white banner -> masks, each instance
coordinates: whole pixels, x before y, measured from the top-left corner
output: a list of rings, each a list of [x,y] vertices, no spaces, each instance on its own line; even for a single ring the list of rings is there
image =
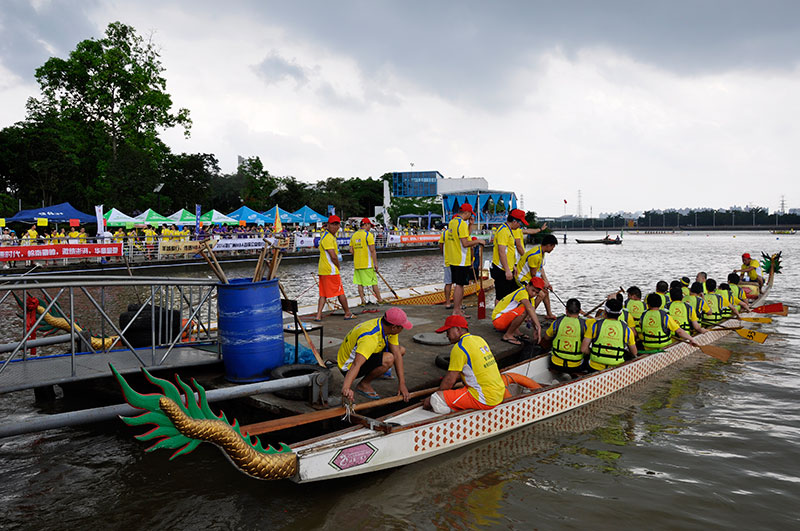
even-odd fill
[[[260,238],[241,238],[237,239],[221,239],[217,241],[213,248],[215,252],[222,251],[260,250],[265,244],[264,240]]]
[[[103,205],[96,205],[95,210],[97,226],[97,235],[100,236],[105,230],[105,222],[103,212]]]
[[[297,248],[306,247],[315,247],[315,237],[311,236],[295,236],[295,245]]]

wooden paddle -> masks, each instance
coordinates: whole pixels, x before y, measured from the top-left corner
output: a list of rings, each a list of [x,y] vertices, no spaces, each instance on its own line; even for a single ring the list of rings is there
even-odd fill
[[[720,361],[727,362],[732,355],[731,351],[722,347],[711,345],[701,345],[699,348],[703,353],[720,360]],[[678,342],[685,343],[689,343],[689,340],[677,340]]]
[[[763,344],[769,336],[768,334],[754,330],[742,327],[717,327],[712,330],[729,330],[737,332],[738,335],[744,338]]]
[[[202,241],[202,245],[206,252],[213,261],[214,265],[211,266],[214,268],[217,275],[224,284],[230,284],[220,264],[217,259],[215,254],[212,249],[208,244],[207,240]]]
[[[303,425],[310,423],[345,415],[346,411],[346,407],[337,407],[319,411],[303,414],[242,426],[242,431],[245,436],[250,435],[259,435]],[[398,395],[368,402],[353,405],[353,410],[360,411],[382,406],[393,404],[403,400],[402,395]],[[410,399],[417,398],[429,395],[438,390],[438,386],[409,393]]]
[[[199,254],[203,257],[208,264],[212,271],[217,276],[221,283],[225,284],[229,283],[227,279],[223,273],[217,269],[215,265],[208,256],[205,252],[205,247],[201,247],[199,250]]]
[[[280,249],[276,249],[274,254],[272,263],[271,263],[268,276],[268,280],[271,280],[275,278],[280,262],[282,258],[282,254]]]
[[[606,302],[607,298],[606,298],[590,310],[586,312],[581,312],[585,315],[590,316]],[[620,287],[618,291],[615,293],[620,293],[625,291],[624,288]]]
[[[483,264],[483,246],[478,246],[480,267],[481,267],[481,273],[477,279],[479,284],[477,317],[480,321],[481,320],[486,318],[486,311],[485,292],[483,286],[482,280],[483,276],[482,272]],[[475,276],[475,271],[473,267],[472,269]]]
[[[320,366],[325,367],[324,362],[305,329],[304,323],[298,318],[297,313],[293,311],[292,313],[295,321],[299,326],[312,352],[315,357],[317,362]],[[289,300],[287,295],[282,284],[278,280],[278,285],[281,293],[284,299]]]
[[[739,320],[748,322],[759,323],[770,323],[772,322],[772,318],[768,317],[740,317],[740,319]]]
[[[253,277],[253,282],[259,282],[263,277],[263,272],[264,264],[268,250],[267,242],[265,241],[263,246],[259,254],[256,266]]]
[[[775,304],[763,305],[752,309],[752,312],[758,313],[762,313],[779,314],[784,316],[788,315],[788,308],[782,303],[773,303]]]
[[[396,299],[399,299],[399,297],[395,291],[389,284],[384,277],[378,270],[375,271],[378,275],[383,281]]]

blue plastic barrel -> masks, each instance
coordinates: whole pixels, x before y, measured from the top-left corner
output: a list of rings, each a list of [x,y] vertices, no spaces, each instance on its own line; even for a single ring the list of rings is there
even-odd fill
[[[229,284],[218,284],[218,335],[226,373],[226,379],[233,382],[255,382],[269,379],[271,370],[283,364],[284,346],[281,303],[277,279],[252,283],[249,279],[233,279]]]

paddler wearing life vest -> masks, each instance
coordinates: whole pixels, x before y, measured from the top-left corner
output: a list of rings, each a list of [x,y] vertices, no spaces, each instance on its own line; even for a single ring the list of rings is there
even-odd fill
[[[702,285],[703,289],[703,294],[708,293],[708,289],[706,286],[706,282],[708,278],[707,273],[702,271],[697,273],[695,281],[700,283]]]
[[[581,346],[581,352],[588,357],[587,369],[591,372],[621,365],[625,360],[634,358],[638,353],[635,342],[634,333],[626,323],[619,320],[622,310],[622,301],[614,297],[606,301],[604,308],[605,318],[600,319],[587,326]]]
[[[699,344],[685,331],[681,328],[679,323],[675,319],[671,317],[667,311],[661,308],[661,304],[662,300],[658,293],[650,293],[646,300],[648,309],[642,316],[640,322],[640,334],[642,341],[643,350],[662,350],[672,344],[672,334],[676,335],[685,340],[695,347],[699,347]]]
[[[734,271],[742,274],[742,277],[750,281],[757,281],[759,285],[759,289],[763,287],[764,280],[761,266],[757,259],[752,258],[749,253],[744,253],[742,256],[742,265],[740,269]]]
[[[657,282],[655,294],[659,296],[661,300],[661,304],[659,308],[663,309],[667,306],[670,301],[668,290],[669,290],[669,286],[666,281],[661,280]]]
[[[732,302],[729,291],[717,289],[716,280],[709,278],[706,282],[706,287],[708,291],[704,296],[704,300],[709,304],[709,312],[705,318],[704,324],[716,324],[729,317],[734,314],[737,318],[741,317],[736,309],[731,307]]]
[[[739,286],[740,278],[738,274],[734,273],[730,273],[728,276],[728,282],[732,296],[736,298],[740,301],[736,306],[737,310],[743,309],[748,312],[751,311],[749,305],[746,301],[746,295],[743,289]]]
[[[581,346],[587,327],[588,322],[580,317],[581,305],[579,300],[575,298],[567,299],[565,309],[566,313],[555,320],[545,332],[544,347],[549,347],[548,343],[552,343],[549,365],[550,370],[559,373],[574,374],[584,372],[586,368],[586,361]]]
[[[705,316],[709,314],[711,310],[710,307],[704,298],[704,285],[699,282],[693,282],[690,287],[690,295],[684,298],[684,301],[690,304],[694,310],[700,322],[705,321]]]
[[[627,291],[628,298],[625,302],[624,308],[628,311],[634,322],[635,328],[638,328],[639,321],[642,315],[646,310],[645,304],[642,300],[642,294],[641,289],[637,286],[630,286]]]
[[[690,302],[684,300],[682,286],[675,286],[670,289],[670,296],[671,300],[666,309],[669,314],[680,326],[686,332],[691,333],[693,330],[699,333],[705,333],[707,330],[701,327],[698,316],[695,309]]]

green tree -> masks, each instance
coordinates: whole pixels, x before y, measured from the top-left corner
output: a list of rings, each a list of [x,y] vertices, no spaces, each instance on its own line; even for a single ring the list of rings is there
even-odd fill
[[[179,155],[170,155],[167,159],[164,171],[164,187],[160,193],[169,199],[169,206],[173,211],[183,208],[193,212],[195,204],[204,204],[213,208],[214,204],[209,202],[213,179],[219,178],[220,170],[217,158],[211,154],[189,154],[183,153]]]
[[[263,211],[268,207],[271,200],[270,194],[279,187],[279,181],[266,170],[265,170],[262,162],[258,156],[245,159],[238,167],[237,172],[243,180],[244,186],[241,197],[243,203],[257,211]]]

